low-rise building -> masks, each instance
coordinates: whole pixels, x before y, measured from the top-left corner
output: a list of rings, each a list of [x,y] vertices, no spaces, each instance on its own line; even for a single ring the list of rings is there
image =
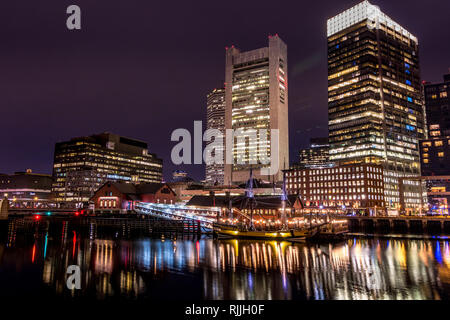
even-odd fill
[[[49,202],[51,199],[52,175],[34,173],[29,169],[25,172],[17,172],[11,175],[5,174],[0,174],[0,198],[8,198],[11,208],[37,208],[44,202]]]
[[[176,193],[165,183],[150,183],[134,184],[118,182],[107,182],[96,191],[94,195],[90,200],[94,210],[123,211],[134,210],[136,202],[162,203],[171,204],[175,203],[176,199]]]

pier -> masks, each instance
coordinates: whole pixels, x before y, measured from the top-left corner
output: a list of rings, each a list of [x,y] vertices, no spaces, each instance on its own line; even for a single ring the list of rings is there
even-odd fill
[[[393,217],[387,216],[346,216],[350,229],[364,228],[365,229],[369,228],[390,231],[398,230],[413,231],[427,231],[440,232],[442,233],[450,231],[450,218],[446,217],[418,216],[397,216]]]

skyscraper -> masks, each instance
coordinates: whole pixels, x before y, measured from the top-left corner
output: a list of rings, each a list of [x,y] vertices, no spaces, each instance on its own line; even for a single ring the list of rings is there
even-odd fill
[[[424,137],[425,129],[425,120],[422,96],[419,63],[419,46],[417,38],[382,12],[379,7],[372,5],[368,1],[364,1],[327,21],[328,51],[328,85],[330,160],[344,164],[357,162],[382,163],[384,168],[385,195],[384,199],[390,209],[398,209],[402,202],[409,208],[418,208],[421,204],[420,181],[410,181],[404,184],[405,188],[401,196],[399,186],[405,177],[419,176],[420,170],[418,140]]]
[[[425,83],[424,87],[425,103],[429,136],[431,137],[450,136],[450,73],[443,76],[443,82],[432,84],[434,83]]]
[[[222,88],[218,89],[215,89],[207,95],[207,129],[215,129],[220,130],[225,135],[225,90]],[[213,164],[206,164],[205,180],[208,185],[215,185],[213,184],[224,185],[224,164],[213,163]],[[224,152],[223,146],[219,147],[217,151]]]
[[[69,141],[56,143],[55,148],[53,171],[53,180],[52,191],[56,201],[65,201],[80,204],[89,200],[97,189],[106,181],[139,183],[148,182],[162,182],[162,161],[153,154],[148,153],[148,145],[144,142],[109,133],[103,133],[90,136],[74,138]]]
[[[450,73],[444,76],[444,81],[440,83],[425,83],[424,88],[428,132],[429,138],[420,141],[421,157],[421,168],[422,176],[427,177],[426,179],[428,202],[430,205],[430,211],[438,213],[448,213],[450,202],[450,98]]]
[[[272,152],[270,142],[272,129],[278,130],[278,152],[272,156],[278,161],[278,172],[270,176],[261,176],[260,170],[253,170],[255,177],[270,180],[280,181],[282,177],[281,170],[289,166],[288,113],[287,45],[277,35],[269,36],[268,47],[242,52],[233,46],[226,49],[225,88],[225,129],[242,130],[258,130],[256,141],[252,139],[246,139],[246,143],[239,142],[235,138],[231,150],[226,150],[226,154],[232,154],[233,164],[225,163],[225,184],[242,182],[248,180],[250,167],[254,169],[268,168],[272,164],[272,168],[277,167],[275,163],[268,164],[263,160],[265,156],[270,157]],[[267,139],[259,134],[259,130],[263,130]]]

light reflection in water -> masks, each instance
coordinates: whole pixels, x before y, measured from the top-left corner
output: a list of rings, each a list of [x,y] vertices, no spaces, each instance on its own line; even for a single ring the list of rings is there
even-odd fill
[[[46,232],[31,241],[20,244],[15,240],[18,236],[15,231],[0,246],[0,267],[6,264],[16,266],[15,272],[20,273],[26,265],[41,266],[41,281],[59,295],[77,296],[90,296],[100,299],[118,295],[133,299],[142,297],[171,298],[176,290],[177,297],[205,299],[450,299],[450,254],[449,241],[423,240],[391,240],[354,238],[338,244],[310,245],[271,241],[249,241],[233,240],[219,241],[210,239],[194,240],[179,239],[175,240],[143,238],[135,240],[106,239],[87,237],[75,232],[73,238],[53,237]],[[66,268],[72,264],[79,264],[83,272],[81,292],[68,292],[65,286]]]

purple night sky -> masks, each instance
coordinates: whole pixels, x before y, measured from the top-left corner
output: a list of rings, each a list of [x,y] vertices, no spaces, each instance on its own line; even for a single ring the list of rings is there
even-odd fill
[[[0,91],[1,120],[0,131],[0,173],[10,173],[31,168],[34,172],[51,173],[54,143],[74,137],[107,131],[147,141],[151,152],[164,159],[164,171],[166,179],[176,167],[170,161],[170,151],[174,144],[170,140],[171,132],[177,128],[186,128],[193,132],[193,120],[206,120],[206,95],[210,90],[223,85],[225,47],[232,45],[246,51],[267,45],[267,35],[277,33],[288,44],[290,131],[290,160],[297,160],[298,149],[307,145],[310,137],[327,135],[327,84],[326,19],[356,4],[357,0],[278,1],[272,0],[209,1],[87,0],[50,0],[42,1],[16,0],[0,2]],[[439,82],[450,66],[450,33],[449,22],[450,0],[413,1],[409,0],[372,0],[387,14],[419,38],[423,80]],[[81,7],[82,13],[82,31],[69,31],[66,27],[66,8],[73,3]],[[204,179],[204,166],[182,166],[196,179]]]

